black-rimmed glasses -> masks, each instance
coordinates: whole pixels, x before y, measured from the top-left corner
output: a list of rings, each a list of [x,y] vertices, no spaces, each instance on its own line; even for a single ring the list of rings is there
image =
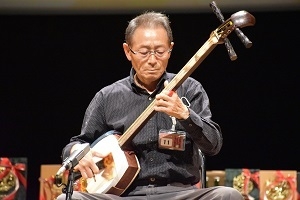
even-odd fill
[[[145,58],[151,56],[149,55],[154,55],[159,58],[162,58],[163,57],[172,51],[172,49],[166,50],[143,50],[135,51],[130,48],[132,47],[129,47],[130,50],[133,54],[138,55],[142,58]]]

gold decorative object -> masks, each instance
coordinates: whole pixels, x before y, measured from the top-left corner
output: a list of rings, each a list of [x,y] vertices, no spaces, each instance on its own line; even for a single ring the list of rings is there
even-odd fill
[[[266,187],[265,196],[267,200],[291,200],[293,195],[291,188],[288,181],[284,180],[283,181],[276,183],[275,184],[270,181],[267,181],[266,183]]]
[[[9,172],[6,176],[1,179],[0,180],[0,199],[4,199],[3,198],[8,196],[18,190],[19,186],[19,182],[18,179],[13,173]],[[3,172],[3,167],[0,167],[0,173]]]
[[[23,163],[16,162],[14,163],[13,164],[9,157],[0,157],[0,199],[14,199],[17,193],[20,188],[20,183],[25,189],[27,185],[26,178],[22,173],[26,171],[26,165]]]
[[[295,199],[295,195],[297,195],[296,190],[296,179],[289,174],[285,176],[281,171],[277,170],[276,173],[274,180],[270,179],[266,180],[265,183],[264,200],[291,200]]]
[[[248,195],[246,194],[248,194],[253,190],[254,186],[253,187],[253,182],[250,180],[249,179],[246,183],[246,177],[243,173],[233,178],[233,188],[237,189],[240,193]]]
[[[16,186],[16,182],[17,180],[14,174],[10,172],[8,172],[7,175],[6,175],[1,179],[0,180],[0,196],[1,198],[1,193],[5,193],[15,188]],[[0,173],[3,173],[6,169],[5,167],[0,167]]]

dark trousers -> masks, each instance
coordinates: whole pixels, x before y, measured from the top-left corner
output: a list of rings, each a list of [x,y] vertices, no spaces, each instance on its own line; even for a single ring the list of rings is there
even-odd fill
[[[85,193],[74,191],[72,195],[72,200],[244,200],[243,196],[235,189],[230,187],[220,186],[205,188],[200,189],[195,186],[178,185],[171,185],[156,187],[152,185],[146,186],[139,186],[130,192],[126,197],[122,197],[110,194],[97,194]],[[65,200],[65,195],[63,194],[56,199],[59,200]]]

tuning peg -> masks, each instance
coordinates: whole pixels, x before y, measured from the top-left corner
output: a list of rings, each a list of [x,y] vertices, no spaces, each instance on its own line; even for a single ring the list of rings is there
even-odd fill
[[[225,38],[224,40],[225,46],[227,50],[229,56],[232,62],[233,61],[237,59],[237,55],[234,50],[228,38]]]
[[[237,35],[246,48],[250,48],[252,46],[252,42],[248,39],[248,37],[244,35],[242,31],[238,28],[234,28],[236,29],[234,30]]]
[[[252,46],[252,42],[248,39],[248,37],[244,35],[242,31],[238,28],[234,28],[236,29],[234,30],[237,35],[246,48],[250,48]],[[225,38],[224,43],[230,58],[233,61],[237,59],[237,56],[228,38]],[[224,18],[222,14],[220,9],[218,8],[216,3],[213,0],[210,4],[210,6],[217,17],[222,23],[224,22]]]
[[[224,40],[225,46],[227,50],[229,56],[232,61],[236,60],[237,58],[237,56],[228,38],[225,38]],[[210,6],[215,14],[216,14],[217,18],[223,23],[225,21],[223,16],[220,10],[217,6],[215,2],[213,0],[210,4]]]

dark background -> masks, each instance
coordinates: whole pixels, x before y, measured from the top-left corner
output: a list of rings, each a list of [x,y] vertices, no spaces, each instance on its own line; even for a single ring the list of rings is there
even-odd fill
[[[137,14],[99,14],[59,15],[1,14],[0,19],[0,88],[1,92],[0,127],[0,155],[7,157],[28,157],[28,199],[38,199],[40,168],[40,164],[61,164],[60,156],[62,148],[67,144],[71,136],[79,134],[84,113],[95,93],[103,87],[129,74],[130,64],[123,53],[122,44],[124,40],[124,32],[128,21]],[[248,168],[294,170],[300,171],[298,158],[299,152],[298,138],[299,128],[299,80],[298,76],[299,66],[299,34],[298,30],[300,15],[298,11],[279,11],[259,12],[247,10],[256,17],[256,26],[246,27],[241,29],[254,44],[250,49],[245,48],[234,32],[228,36],[238,56],[237,61],[231,61],[223,44],[216,47],[201,64],[191,76],[201,82],[209,95],[214,119],[222,127],[224,142],[221,152],[213,157],[207,157],[207,170],[223,170],[227,168]],[[169,64],[168,72],[178,72],[208,39],[211,32],[221,24],[213,13],[169,13],[174,35],[175,46]],[[226,20],[233,13],[223,13]]]

